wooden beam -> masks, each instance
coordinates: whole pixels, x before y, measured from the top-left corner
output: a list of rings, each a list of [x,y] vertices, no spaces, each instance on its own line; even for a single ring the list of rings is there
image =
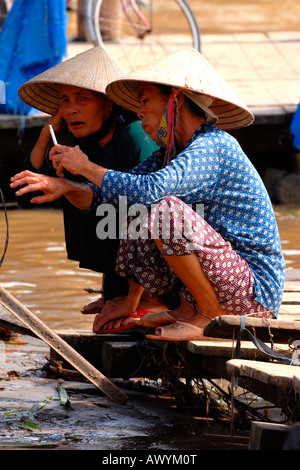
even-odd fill
[[[248,450],[282,450],[282,449],[292,427],[291,425],[287,425],[274,423],[268,423],[252,421],[251,425],[251,429]]]
[[[290,340],[294,341],[300,339],[300,321],[296,321],[273,319],[269,319],[250,317],[245,317],[246,323],[245,327],[251,331],[259,340],[270,342],[270,340],[280,343],[286,343]],[[210,337],[231,339],[236,338],[240,329],[241,321],[241,317],[234,315],[224,315],[213,319],[204,329],[204,336]]]
[[[226,362],[226,368],[231,376],[246,377],[257,380],[266,384],[285,388],[294,389],[294,378],[295,374],[298,374],[297,368],[299,367],[295,366],[282,364],[269,362],[254,361],[248,360],[233,359]]]
[[[35,337],[36,337],[36,334],[34,333],[29,329],[6,320],[0,319],[0,327],[7,329],[7,330],[12,331],[16,333],[30,336]]]
[[[55,350],[85,377],[98,388],[108,397],[113,401],[117,403],[122,404],[127,401],[127,396],[124,394],[98,370],[87,361],[68,344],[64,341],[52,330],[46,325],[28,309],[24,306],[8,292],[2,287],[0,287],[0,296],[2,305],[6,308],[41,339]]]

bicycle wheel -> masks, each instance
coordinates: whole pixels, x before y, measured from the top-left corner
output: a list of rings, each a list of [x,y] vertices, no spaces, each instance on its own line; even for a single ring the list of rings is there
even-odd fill
[[[95,45],[104,46],[123,71],[126,72],[151,62],[187,46],[193,46],[200,51],[200,34],[196,19],[186,0],[125,0],[89,0],[86,9],[86,31],[87,39]],[[126,9],[122,4],[126,2]],[[137,13],[135,7],[139,8]]]

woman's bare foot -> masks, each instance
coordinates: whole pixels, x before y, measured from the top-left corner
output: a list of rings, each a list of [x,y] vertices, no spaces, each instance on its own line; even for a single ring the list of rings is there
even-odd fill
[[[153,313],[159,313],[168,310],[168,305],[167,305],[163,303],[158,299],[152,298],[154,299],[148,298],[144,298],[142,297],[138,305],[137,310],[144,310]]]
[[[121,326],[121,323],[127,322],[127,317],[135,312],[138,302],[132,301],[129,297],[125,296],[120,296],[113,299],[106,301],[102,310],[99,314],[97,314],[94,320],[93,326],[93,330],[96,334],[101,330],[111,328],[115,325],[117,327]],[[132,324],[132,317],[130,320]]]
[[[208,314],[200,312],[195,310],[187,300],[181,295],[180,296],[181,302],[180,306],[173,310],[169,311],[169,314],[176,320],[194,325],[200,328],[204,328],[213,318],[221,314],[219,311],[214,314]]]
[[[102,310],[104,306],[104,299],[101,295],[101,297],[95,301],[90,302],[89,304],[85,305],[81,311],[81,313],[86,314],[93,314],[100,313]]]
[[[164,312],[168,307],[167,305],[162,303],[159,299],[153,299],[147,296],[143,296],[139,301],[136,309],[126,296],[120,296],[116,298],[107,301],[101,311],[94,320],[93,331],[97,333],[101,330],[105,330],[113,328],[119,328],[119,327],[134,323],[134,319],[130,315],[140,311],[144,311],[142,315],[146,312]]]

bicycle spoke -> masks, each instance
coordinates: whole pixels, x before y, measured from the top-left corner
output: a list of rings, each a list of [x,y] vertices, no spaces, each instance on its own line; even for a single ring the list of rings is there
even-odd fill
[[[198,26],[186,0],[145,0],[137,2],[137,0],[88,0],[87,11],[92,12],[94,29],[94,37],[91,42],[104,46],[123,71],[126,72],[135,68],[149,63],[186,46],[193,46],[199,49],[200,43]]]

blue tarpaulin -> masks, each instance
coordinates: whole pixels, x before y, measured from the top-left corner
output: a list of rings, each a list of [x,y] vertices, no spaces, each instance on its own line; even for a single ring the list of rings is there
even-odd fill
[[[32,113],[33,109],[21,101],[18,96],[18,88],[29,79],[62,61],[67,49],[67,41],[66,37],[67,25],[66,0],[15,0],[0,32],[0,76],[1,86],[0,114],[22,114],[27,115]],[[5,92],[2,88],[5,84]]]
[[[293,136],[293,146],[300,150],[300,103],[294,115],[290,125],[290,130]]]

